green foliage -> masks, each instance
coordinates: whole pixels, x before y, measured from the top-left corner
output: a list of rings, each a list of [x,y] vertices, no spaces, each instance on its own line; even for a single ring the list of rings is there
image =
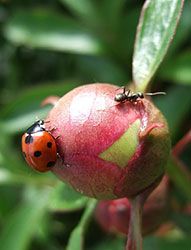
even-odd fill
[[[156,249],[157,250],[162,250],[160,249],[167,250],[172,249],[176,250],[185,249],[189,249],[191,242],[190,238],[185,238],[183,237],[179,238],[176,236],[177,237],[173,237],[173,239],[162,239],[154,237],[149,237],[145,239],[143,247],[148,250]]]
[[[34,232],[38,229],[39,225],[41,222],[42,216],[46,213],[45,207],[47,206],[48,198],[49,193],[44,190],[37,190],[32,189],[32,199],[29,198],[21,203],[19,208],[16,208],[13,214],[8,217],[6,225],[3,230],[0,238],[1,244],[2,242],[1,249],[4,250],[11,249],[15,250],[19,250],[26,249]],[[29,191],[27,196],[31,195]],[[34,198],[36,199],[34,203]]]
[[[183,2],[182,0],[167,0],[155,1],[147,0],[143,8],[139,22],[139,25],[137,29],[137,34],[136,38],[134,55],[133,60],[133,76],[135,83],[140,91],[145,91],[150,80],[153,75],[160,64],[166,52],[175,30],[180,14],[182,8]]]
[[[19,0],[1,2],[0,7],[0,125],[1,136],[0,145],[0,241],[2,250],[25,250],[42,249],[53,250],[66,249],[70,250],[81,249],[84,243],[84,249],[96,250],[106,249],[117,250],[123,248],[125,240],[121,237],[111,238],[94,225],[91,231],[92,215],[95,205],[95,201],[82,196],[61,182],[51,174],[38,174],[28,168],[21,155],[20,142],[21,135],[26,128],[38,118],[44,118],[52,106],[40,107],[41,102],[49,95],[55,95],[62,96],[75,87],[79,85],[91,82],[109,82],[120,85],[124,85],[131,81],[131,71],[137,88],[143,92],[148,86],[154,91],[166,91],[167,95],[153,98],[156,104],[166,116],[169,124],[172,136],[172,147],[186,132],[190,126],[189,118],[191,99],[190,91],[191,87],[191,59],[190,46],[191,22],[190,18],[191,4],[188,0],[185,4],[179,26],[172,44],[170,45],[180,14],[183,0],[166,0],[146,1],[142,11],[143,1],[117,0],[59,0],[39,1],[27,0],[25,4]],[[144,243],[145,249],[190,249],[190,229],[188,221],[180,212],[171,218],[177,225],[175,232],[171,230],[168,237],[146,237]],[[189,175],[178,167],[171,158],[167,166],[167,171],[173,183],[172,192],[180,207],[191,200],[191,184]],[[182,157],[190,159],[190,152],[185,152]],[[136,29],[138,22],[137,36],[133,55]],[[149,83],[156,74],[152,85]]]
[[[52,192],[52,194],[50,198],[50,201],[48,205],[49,209],[53,211],[68,212],[74,211],[84,207],[86,205],[88,198],[84,196],[84,197],[79,194],[80,193],[75,192],[72,188],[65,184],[61,183],[60,183],[55,187],[54,188],[54,192]]]
[[[103,240],[105,241],[101,241],[93,248],[90,249],[93,250],[103,250],[108,249],[115,250],[119,250],[123,249],[125,244],[125,240],[120,237],[116,238],[112,237],[107,237],[107,238]]]
[[[176,60],[169,60],[165,65],[165,69],[163,68],[161,68],[160,72],[161,76],[168,80],[173,82],[175,83],[188,85],[191,84],[191,73],[190,69],[191,61],[191,51],[189,50],[177,56],[176,55]]]
[[[189,112],[190,109],[191,97],[188,87],[181,86],[175,85],[169,89],[168,94],[165,98],[155,98],[154,101],[157,106],[158,106],[165,116],[168,122],[171,134],[171,137],[173,141],[175,140],[180,132],[180,128],[183,120]]]
[[[101,43],[94,37],[88,32],[80,25],[69,18],[60,16],[58,13],[51,12],[50,10],[42,9],[38,9],[30,12],[22,11],[15,12],[14,16],[8,21],[5,27],[5,36],[12,42],[19,45],[25,45],[29,47],[35,48],[39,48],[62,51],[66,51],[74,53],[87,54],[100,54],[102,49],[101,48]]]
[[[86,230],[90,219],[95,208],[96,202],[97,204],[96,200],[89,200],[89,201],[85,210],[84,214],[83,214],[81,219],[79,223],[76,227],[72,232],[67,246],[67,250],[75,250],[82,249],[84,245],[84,238],[85,230]]]
[[[185,169],[180,169],[179,167],[173,158],[170,158],[167,164],[166,170],[168,175],[171,177],[171,181],[173,181],[176,185],[177,187],[181,189],[183,193],[187,198],[190,203],[191,200],[191,192],[190,183],[191,179],[187,172],[186,171],[182,171]]]
[[[52,107],[40,107],[42,100],[48,96],[53,95],[63,95],[73,88],[78,86],[77,84],[69,83],[51,84],[47,84],[33,88],[29,90],[24,90],[23,93],[18,96],[16,100],[14,100],[7,105],[3,108],[0,116],[1,118],[0,126],[5,132],[9,134],[21,132],[32,124],[36,118],[41,119],[45,117],[48,112]]]
[[[96,17],[96,11],[95,6],[93,2],[94,1],[84,0],[79,1],[73,0],[60,0],[60,2],[61,2],[70,9],[73,13],[77,15],[81,18],[84,19],[91,20],[91,19]]]

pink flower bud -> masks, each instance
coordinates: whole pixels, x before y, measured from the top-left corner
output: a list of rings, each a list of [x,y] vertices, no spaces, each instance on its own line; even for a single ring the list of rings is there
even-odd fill
[[[142,225],[142,231],[144,235],[146,235],[154,231],[163,223],[168,219],[169,209],[170,205],[169,200],[169,182],[167,177],[165,176],[159,185],[151,194],[145,203],[143,210]],[[128,234],[129,223],[130,215],[130,204],[127,198],[123,198],[114,200],[106,201],[100,201],[97,206],[95,214],[97,221],[100,225],[106,232]]]
[[[151,101],[145,98],[134,102],[117,103],[114,100],[118,87],[110,84],[91,84],[76,88],[61,98],[52,109],[47,118],[46,129],[55,137],[60,158],[52,170],[56,174],[65,182],[69,184],[78,191],[88,196],[100,199],[111,199],[134,196],[141,192],[161,178],[164,173],[164,167],[169,155],[170,147],[170,143],[168,127],[164,117]]]

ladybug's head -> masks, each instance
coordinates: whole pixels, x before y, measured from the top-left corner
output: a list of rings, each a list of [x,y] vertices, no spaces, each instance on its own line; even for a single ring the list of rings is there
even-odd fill
[[[27,134],[31,134],[36,133],[41,131],[45,131],[44,122],[43,120],[40,120],[36,121],[33,125],[29,127],[26,131]]]

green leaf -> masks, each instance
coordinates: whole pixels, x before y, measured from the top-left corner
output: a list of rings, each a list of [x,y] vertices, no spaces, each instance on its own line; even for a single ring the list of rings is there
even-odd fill
[[[86,205],[88,198],[84,196],[83,196],[71,188],[67,185],[63,183],[59,183],[55,188],[54,186],[54,191],[52,192],[50,201],[49,205],[49,209],[53,211],[60,211],[64,212],[69,211],[73,211],[82,208]]]
[[[120,250],[124,249],[125,245],[125,241],[127,240],[122,237],[115,238],[113,237],[111,238],[107,237],[109,238],[104,237],[104,241],[97,242],[99,243],[94,247],[89,250],[107,250],[105,249],[114,250]]]
[[[187,233],[191,233],[191,217],[189,213],[188,214],[180,212],[178,213],[179,212],[174,212],[171,216],[172,221],[173,219],[173,223],[175,223],[179,228]]]
[[[14,15],[8,21],[4,28],[4,33],[8,40],[17,45],[24,45],[28,47],[46,49],[58,51],[64,51],[72,53],[85,54],[91,54],[95,55],[102,53],[102,45],[99,40],[86,30],[79,24],[71,19],[65,17],[53,12],[49,10],[41,9],[30,11],[14,11]]]
[[[177,55],[168,60],[168,62],[164,64],[164,67],[161,67],[160,74],[160,75],[163,79],[167,80],[180,84],[186,84],[191,85],[191,66],[190,68],[191,62],[191,51],[187,51],[182,54],[178,55]]]
[[[180,239],[175,237],[172,239],[161,238],[153,237],[146,237],[143,242],[143,248],[147,250],[173,250],[189,250],[191,245],[191,240],[189,237],[185,238],[185,237],[180,238]]]
[[[147,0],[144,5],[142,11],[137,31],[133,60],[133,78],[136,85],[137,89],[144,92],[146,90],[147,86],[157,69],[164,57],[166,53],[171,40],[175,32],[176,27],[179,19],[183,4],[183,0],[154,0],[156,1]]]
[[[188,39],[189,39],[190,34],[191,30],[190,14],[191,12],[191,1],[185,1],[185,2],[181,18],[178,26],[176,32],[173,43],[171,45],[169,49],[167,57],[168,57],[176,53],[186,41]],[[165,66],[164,67],[165,69]]]
[[[26,90],[23,91],[17,98],[2,109],[0,116],[0,127],[5,133],[12,134],[16,133],[21,132],[32,124],[37,119],[44,118],[48,112],[51,108],[51,106],[45,107],[40,107],[40,103],[44,100],[43,99],[51,95],[57,95],[62,96],[70,90],[79,85],[70,83],[63,84],[48,84]]]
[[[116,62],[111,60],[108,58],[101,57],[85,56],[81,56],[77,61],[77,66],[80,71],[81,74],[86,76],[86,82],[92,82],[92,79],[97,79],[94,81],[99,82],[109,82],[114,83],[121,82],[121,83],[130,81],[130,75],[128,75],[128,72],[124,71]]]
[[[176,187],[178,187],[187,198],[190,202],[191,200],[191,179],[187,172],[178,165],[178,163],[176,163],[175,159],[171,156],[167,164],[166,169],[167,173],[170,177],[171,180],[175,183]]]
[[[0,186],[11,185],[21,185],[26,184],[24,185],[30,184],[28,185],[43,186],[54,186],[57,184],[58,180],[51,172],[41,175],[28,166],[22,154],[21,147],[21,138],[14,143],[13,138],[12,136],[9,136],[4,133],[2,133],[0,143]]]
[[[109,0],[109,4],[108,5],[108,0],[102,0],[100,11],[104,22],[105,19],[106,23],[104,23],[104,25],[108,25],[112,28],[111,29],[115,30],[116,26],[116,23],[118,26],[118,23],[121,19],[123,15],[123,8],[125,4],[126,0]]]
[[[0,203],[0,214],[1,232],[2,230],[2,225],[6,225],[5,224],[10,215],[10,212],[15,210],[13,209],[15,209],[17,205],[21,195],[21,190],[23,190],[19,187],[5,186],[0,186],[0,193],[1,201],[4,201]]]
[[[27,200],[22,203],[19,208],[15,209],[14,214],[10,215],[9,219],[6,224],[0,236],[1,250],[26,250],[28,245],[36,231],[42,218],[46,212],[46,208],[49,196],[47,190],[38,190],[34,193],[35,197]]]
[[[154,102],[158,106],[165,116],[168,122],[172,139],[174,140],[177,135],[178,134],[183,121],[185,117],[189,114],[190,110],[191,97],[190,92],[190,88],[186,86],[172,86],[174,87],[167,90],[167,94],[164,99],[163,97],[159,97],[153,98]]]
[[[121,22],[120,29],[121,27],[120,34],[120,53],[123,55],[124,61],[129,62],[132,60],[132,53],[134,45],[134,42],[137,24],[139,19],[139,15],[140,9],[138,8],[134,8],[129,10],[128,11],[123,18]],[[127,32],[124,32],[125,31]]]
[[[79,223],[75,229],[73,230],[69,239],[69,241],[66,249],[69,250],[81,250],[83,249],[84,235],[87,227],[89,223],[91,217],[96,205],[97,201],[93,199],[90,199]]]
[[[26,128],[28,127],[36,121],[36,119],[40,119],[45,117],[49,110],[50,112],[50,107],[45,107],[41,108],[39,107],[38,109],[34,109],[32,112],[30,109],[28,113],[26,113],[20,114],[18,117],[10,118],[1,122],[0,120],[0,126],[1,128],[5,133],[12,134],[16,133],[21,132]]]
[[[47,175],[45,176],[39,175],[34,173],[34,170],[29,176],[29,171],[25,173],[24,171],[21,173],[14,173],[17,172],[21,172],[20,169],[22,168],[18,168],[15,172],[2,168],[0,168],[0,186],[15,185],[19,185],[23,184],[27,185],[42,186],[46,185],[51,186],[55,186],[57,182],[57,181]],[[14,165],[14,167],[18,167],[16,166]],[[8,163],[6,164],[9,164],[9,160]]]
[[[89,0],[60,0],[64,5],[68,6],[73,13],[79,15],[83,20],[84,18],[90,20],[96,16],[96,9],[94,4],[93,1]]]
[[[70,237],[69,242],[67,248],[67,250],[82,250],[83,248],[83,244],[84,240],[83,235],[83,231],[81,227],[76,227],[73,231]]]

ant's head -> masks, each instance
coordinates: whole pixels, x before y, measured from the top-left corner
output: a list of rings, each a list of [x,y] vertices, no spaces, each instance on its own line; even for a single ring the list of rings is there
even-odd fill
[[[136,93],[138,94],[139,98],[143,99],[144,98],[144,94],[141,92]]]

